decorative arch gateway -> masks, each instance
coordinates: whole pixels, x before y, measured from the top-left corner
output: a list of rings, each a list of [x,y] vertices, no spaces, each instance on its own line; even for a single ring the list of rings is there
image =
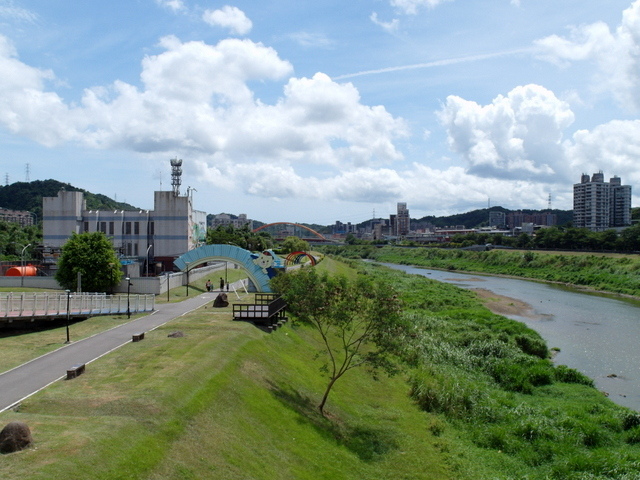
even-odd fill
[[[266,252],[259,254],[255,254],[249,251],[233,245],[213,244],[215,245],[205,245],[189,251],[174,260],[174,264],[180,271],[185,272],[187,268],[191,269],[198,265],[213,261],[226,261],[237,265],[245,270],[258,292],[272,292],[268,282],[275,272],[272,266],[278,263],[274,260],[269,266],[266,260],[272,253]]]
[[[306,252],[300,251],[289,253],[285,259],[285,265],[299,264],[303,257],[308,257],[312,266],[315,266],[316,262],[316,258],[312,255]]]

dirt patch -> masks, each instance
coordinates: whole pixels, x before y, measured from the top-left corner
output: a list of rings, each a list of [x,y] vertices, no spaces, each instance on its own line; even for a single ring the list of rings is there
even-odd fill
[[[535,313],[531,305],[520,300],[497,294],[489,290],[480,288],[472,289],[478,296],[486,307],[495,314],[506,316],[519,316],[534,319],[541,319],[542,316]]]

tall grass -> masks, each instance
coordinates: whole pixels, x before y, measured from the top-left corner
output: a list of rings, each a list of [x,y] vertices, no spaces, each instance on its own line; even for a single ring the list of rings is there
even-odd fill
[[[393,272],[402,288],[406,314],[414,327],[407,339],[407,360],[415,367],[410,380],[411,396],[424,411],[442,415],[460,430],[466,431],[469,439],[479,448],[509,456],[513,460],[514,478],[546,479],[583,478],[640,478],[640,418],[634,412],[614,404],[594,388],[591,380],[578,372],[565,366],[556,366],[548,359],[549,351],[538,334],[521,323],[492,314],[467,292],[451,285],[435,282],[425,277]],[[425,297],[438,297],[437,307],[429,311],[424,310]],[[615,469],[610,459],[605,462],[611,469],[591,459],[616,458]]]
[[[511,275],[588,287],[592,289],[636,296],[640,296],[640,258],[634,255],[616,256],[589,254],[574,255],[528,251],[491,250],[478,252],[455,249],[427,248],[404,248],[387,246],[380,248],[368,246],[344,246],[340,247],[325,247],[326,251],[347,258],[364,258],[399,264],[408,264],[448,270],[459,270]]]

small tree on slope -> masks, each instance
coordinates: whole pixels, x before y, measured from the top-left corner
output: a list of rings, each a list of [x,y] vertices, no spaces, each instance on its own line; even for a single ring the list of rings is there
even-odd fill
[[[329,380],[318,408],[323,415],[326,402],[334,385],[347,371],[359,367],[368,367],[374,372],[380,368],[391,374],[394,370],[393,354],[399,347],[398,343],[402,337],[403,326],[400,314],[400,303],[394,292],[388,285],[371,280],[363,276],[352,282],[341,276],[331,277],[326,273],[319,275],[314,268],[305,268],[295,273],[278,276],[271,281],[273,289],[282,294],[287,303],[289,312],[300,322],[313,326],[320,335],[326,359],[322,369],[328,375]]]

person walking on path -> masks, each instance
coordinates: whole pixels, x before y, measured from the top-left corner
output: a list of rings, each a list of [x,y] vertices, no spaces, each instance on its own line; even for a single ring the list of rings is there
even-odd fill
[[[220,287],[220,291],[222,292],[224,288],[225,284],[224,278],[220,277],[220,284],[219,282]]]

